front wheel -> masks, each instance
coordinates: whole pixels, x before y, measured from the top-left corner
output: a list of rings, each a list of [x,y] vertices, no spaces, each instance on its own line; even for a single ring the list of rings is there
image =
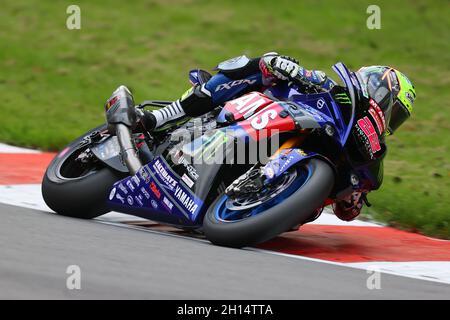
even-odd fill
[[[301,224],[307,220],[315,210],[321,206],[329,195],[333,187],[335,178],[334,173],[329,164],[319,159],[311,159],[289,170],[272,184],[270,188],[265,188],[257,193],[250,193],[242,195],[237,198],[231,198],[226,195],[219,196],[209,208],[204,218],[203,229],[208,240],[217,245],[237,248],[261,243],[289,230],[294,226]]]
[[[85,137],[96,131],[106,131],[106,124],[90,131],[67,146],[64,150],[57,154],[47,169],[42,182],[42,195],[47,205],[58,214],[73,217],[88,219],[104,214],[110,211],[106,204],[107,199],[112,185],[117,181],[125,177],[126,174],[115,171],[105,165],[90,154],[88,146],[83,146],[82,142]]]

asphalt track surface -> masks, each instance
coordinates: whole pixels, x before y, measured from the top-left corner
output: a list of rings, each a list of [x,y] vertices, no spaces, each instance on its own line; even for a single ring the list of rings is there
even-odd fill
[[[245,249],[240,250],[214,246],[205,241],[108,225],[90,220],[81,220],[59,216],[51,213],[0,204],[1,221],[0,226],[0,299],[7,299],[448,299],[450,295],[450,285],[384,274],[381,275],[381,289],[368,290],[366,285],[369,274],[365,271],[318,262],[298,259]],[[69,265],[78,265],[81,270],[81,290],[68,290],[66,286],[67,277],[66,270]]]

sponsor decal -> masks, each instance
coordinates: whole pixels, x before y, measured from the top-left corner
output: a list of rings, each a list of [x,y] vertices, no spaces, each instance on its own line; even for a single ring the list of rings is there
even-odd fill
[[[304,151],[301,149],[295,149],[301,156],[306,157],[308,154]]]
[[[286,110],[286,104],[274,102],[256,113],[247,119],[247,121],[240,121],[239,126],[244,130],[245,130],[250,137],[255,140],[260,140],[278,133],[295,129],[295,123],[292,117],[287,117],[288,113]],[[314,108],[314,113],[317,113],[316,109]]]
[[[133,192],[135,191],[135,188],[132,182],[130,181],[132,180],[127,180],[126,183],[127,187]]]
[[[112,200],[113,199],[115,194],[116,194],[116,187],[114,187],[111,191],[109,196],[109,200]]]
[[[134,203],[133,197],[131,195],[127,197],[127,201],[130,206],[132,206]]]
[[[367,116],[363,118],[358,120],[357,125],[357,129],[361,130],[364,135],[362,135],[366,138],[365,141],[366,147],[368,144],[368,150],[371,154],[372,157],[374,153],[375,153],[381,150],[381,145],[380,147],[379,139],[374,127],[371,122]]]
[[[184,156],[181,156],[178,161],[178,163],[183,165],[186,169],[189,175],[192,179],[196,181],[199,177],[199,176],[195,168],[188,162]]]
[[[262,129],[266,128],[269,123],[270,120],[274,120],[277,117],[278,113],[276,110],[271,109],[266,111],[259,115],[260,114],[255,115],[251,122],[251,126],[256,130],[262,130]]]
[[[223,147],[224,144],[226,144],[229,138],[225,133],[219,130],[220,131],[215,131],[215,133],[210,137],[206,138],[207,140],[206,142],[199,147],[194,151],[193,157],[204,157],[207,159],[211,158],[219,148]]]
[[[193,184],[194,186],[194,181],[193,181],[185,174],[183,174],[182,179],[186,184],[189,188],[192,188]]]
[[[158,207],[158,205],[156,201],[152,199],[151,202],[152,207],[155,209],[159,208]]]
[[[118,199],[123,205],[125,203],[125,199],[118,193],[116,193],[116,199]]]
[[[172,191],[174,190],[178,183],[177,182],[167,171],[164,167],[159,158],[154,162],[153,167],[158,175],[162,180],[167,187]]]
[[[141,177],[145,182],[147,185],[150,181],[150,176],[148,172],[146,170],[144,165],[139,171],[139,173]]]
[[[122,183],[121,182],[118,186],[118,187],[120,190],[121,191],[126,195],[128,194],[128,192],[127,188],[124,187]]]
[[[174,194],[176,198],[182,205],[186,210],[192,214],[195,214],[196,210],[197,210],[198,206],[188,193],[186,193],[183,189],[178,186],[176,186],[175,192]]]
[[[339,93],[334,95],[334,99],[339,103],[342,104],[351,104],[351,100],[350,99],[346,93]]]
[[[292,154],[282,165],[280,169],[280,172],[283,172],[285,168],[289,165],[294,158],[294,157]]]
[[[383,130],[381,132],[380,130],[380,135],[384,131],[386,127],[384,113],[375,100],[371,99],[369,101],[370,106],[375,110],[378,115],[379,119],[380,122],[381,120],[381,124],[380,124]],[[370,113],[370,109],[369,107],[369,111]],[[377,125],[378,127],[378,122]]]
[[[378,130],[378,131],[381,135],[384,131],[384,127],[382,122],[379,116],[375,110],[375,109],[371,107],[368,111],[369,111],[369,113],[375,122],[377,126]]]
[[[151,182],[150,187],[150,189],[159,200],[161,197],[161,193],[158,188],[154,182]]]
[[[371,98],[369,101],[369,103],[372,107],[377,109],[381,109],[376,101]]]
[[[326,107],[326,103],[325,100],[321,99],[320,98],[317,102],[317,108],[320,109],[322,109],[325,105]]]
[[[164,205],[170,210],[172,210],[173,206],[173,204],[169,199],[164,196],[163,201]]]
[[[150,195],[144,187],[141,187],[140,190],[142,194],[143,194],[146,199],[150,199]]]
[[[216,88],[215,92],[222,91],[220,90],[226,89],[228,90],[232,88],[233,87],[243,84],[251,85],[255,83],[256,83],[256,79],[252,80],[248,79],[242,79],[240,80],[230,81],[230,82],[218,85]]]
[[[234,100],[230,103],[236,110],[239,114],[243,114],[245,119],[249,117],[258,109],[262,106],[271,101],[265,97],[257,93],[252,93],[239,98]]]
[[[140,184],[140,179],[136,176],[132,176],[131,179],[135,184],[137,188]]]
[[[143,199],[142,200],[142,195],[137,195],[139,196],[135,196],[135,200],[141,208],[142,206],[143,208],[143,204],[144,205],[142,201]]]
[[[414,103],[414,99],[413,95],[409,92],[406,92],[405,95],[406,99],[412,104]]]
[[[105,105],[106,112],[107,111],[112,107],[115,107],[117,103],[117,105],[118,105],[120,97],[121,96],[117,95],[109,99]]]

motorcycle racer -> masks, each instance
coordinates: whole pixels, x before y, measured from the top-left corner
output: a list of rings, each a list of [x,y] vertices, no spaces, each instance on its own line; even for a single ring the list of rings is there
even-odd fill
[[[147,130],[151,131],[170,122],[179,120],[184,117],[197,117],[209,112],[227,101],[252,91],[262,91],[271,86],[287,82],[295,78],[300,78],[306,87],[310,84],[334,92],[339,92],[337,83],[328,77],[324,72],[316,70],[308,70],[302,67],[296,59],[271,52],[265,54],[261,57],[250,59],[245,56],[236,57],[221,63],[216,67],[217,73],[212,77],[208,74],[203,74],[203,83],[194,85],[178,99],[166,107],[152,111],[141,111],[136,109],[141,120]],[[356,218],[360,213],[364,202],[368,203],[365,195],[370,191],[376,190],[381,186],[383,175],[383,159],[387,150],[384,140],[385,135],[393,134],[398,127],[410,117],[413,109],[412,105],[416,97],[414,86],[404,74],[395,69],[385,66],[372,66],[359,68],[354,74],[364,94],[369,98],[374,109],[382,111],[375,117],[377,121],[377,133],[380,143],[380,148],[374,153],[370,150],[366,150],[370,155],[365,163],[371,173],[370,182],[362,190],[354,190],[351,194],[347,194],[333,204],[333,210],[337,217],[345,221],[350,221]]]

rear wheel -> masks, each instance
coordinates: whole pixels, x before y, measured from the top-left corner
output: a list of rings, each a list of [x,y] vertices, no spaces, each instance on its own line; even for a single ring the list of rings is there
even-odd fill
[[[61,151],[51,162],[44,176],[42,184],[42,191],[43,197],[47,205],[58,214],[74,217],[88,219],[101,215],[110,211],[106,205],[106,200],[108,196],[112,185],[117,181],[125,177],[126,174],[115,171],[106,166],[95,158],[89,151],[87,146],[82,147],[81,143],[85,137],[96,131],[102,131],[106,129],[106,124],[90,131],[77,139]]]
[[[332,168],[324,161],[317,159],[311,159],[292,168],[271,184],[270,188],[266,187],[257,193],[250,193],[231,198],[226,195],[219,196],[210,207],[204,217],[203,228],[206,236],[213,244],[232,247],[240,247],[258,244],[274,237],[308,220],[324,202],[329,195],[334,185],[334,174]]]

